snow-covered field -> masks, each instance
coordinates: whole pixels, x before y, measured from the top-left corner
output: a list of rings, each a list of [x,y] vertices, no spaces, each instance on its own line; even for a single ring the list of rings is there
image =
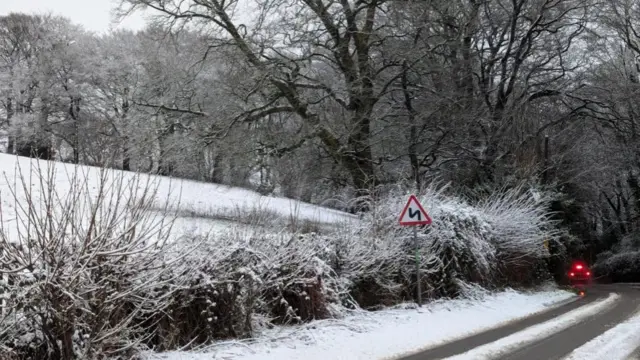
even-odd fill
[[[253,191],[214,184],[187,180],[145,175],[137,175],[131,172],[107,171],[107,178],[120,177],[125,184],[135,184],[141,192],[146,185],[152,187],[155,192],[155,202],[159,211],[167,207],[173,216],[177,216],[173,229],[176,234],[191,233],[207,233],[231,229],[251,231],[263,219],[271,219],[277,218],[283,223],[307,221],[319,225],[335,224],[355,221],[356,217],[346,213],[289,199],[261,195]],[[72,191],[70,178],[76,177],[76,184],[88,179],[88,192],[96,191],[102,168],[34,160],[22,157],[0,154],[0,189],[2,217],[2,224],[7,231],[13,231],[16,226],[16,213],[26,197],[25,193],[29,192],[37,201],[47,191],[48,185],[41,182],[41,177],[50,178],[59,196],[65,196]],[[27,181],[23,185],[21,177]]]
[[[343,319],[318,321],[302,326],[278,328],[264,331],[253,340],[243,342],[237,341],[220,343],[199,352],[175,352],[149,355],[149,359],[182,360],[211,360],[215,359],[236,360],[284,360],[303,359],[307,360],[344,359],[392,359],[470,335],[550,308],[575,298],[573,294],[557,289],[534,293],[524,293],[513,291],[480,295],[476,299],[437,301],[419,308],[413,306],[374,312],[358,311]]]

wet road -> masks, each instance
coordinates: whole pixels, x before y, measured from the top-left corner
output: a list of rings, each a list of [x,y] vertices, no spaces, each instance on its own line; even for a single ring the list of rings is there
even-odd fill
[[[402,360],[429,360],[442,359],[467,352],[479,346],[490,343],[525,329],[531,326],[547,321],[592,302],[606,298],[611,293],[616,293],[620,295],[620,299],[611,307],[593,316],[588,317],[564,330],[543,338],[538,339],[506,355],[501,355],[498,359],[511,360],[550,360],[561,359],[577,348],[628,318],[640,309],[640,284],[613,284],[609,285],[593,285],[586,296],[575,301],[533,316],[507,324],[503,326],[409,356],[402,358]]]

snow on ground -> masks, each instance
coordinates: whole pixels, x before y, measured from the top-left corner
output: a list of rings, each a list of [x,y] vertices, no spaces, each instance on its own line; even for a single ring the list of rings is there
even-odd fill
[[[496,341],[480,346],[460,355],[449,358],[447,360],[469,360],[494,359],[511,352],[527,344],[547,337],[568,328],[573,325],[590,316],[597,314],[614,305],[619,300],[620,295],[612,293],[606,298],[578,308],[546,322],[532,326],[526,329]]]
[[[509,291],[483,296],[476,299],[437,301],[418,308],[399,308],[373,312],[358,311],[341,320],[322,320],[296,327],[280,327],[262,332],[252,341],[219,343],[200,352],[173,352],[149,355],[148,359],[181,360],[212,360],[216,359],[235,360],[276,360],[303,359],[307,360],[372,359],[395,358],[480,332],[575,299],[575,295],[565,291],[549,290],[536,293]]]
[[[625,360],[633,353],[640,344],[640,311],[628,320],[614,327],[575,350],[563,360],[599,360],[603,359],[612,360]]]
[[[168,203],[171,210],[177,211],[178,218],[173,229],[175,234],[192,233],[208,233],[212,231],[224,231],[231,228],[248,230],[253,230],[256,219],[260,217],[279,218],[281,223],[294,221],[308,221],[321,224],[345,223],[357,219],[353,215],[338,211],[284,198],[264,196],[250,190],[194,181],[149,175],[139,175],[140,182],[138,188],[145,186],[148,180],[156,190],[156,203],[159,210]],[[57,192],[63,196],[71,191],[70,180],[75,174],[82,180],[88,179],[90,189],[95,190],[99,181],[101,168],[84,166],[24,158],[0,153],[0,199],[3,227],[10,232],[16,227],[16,208],[25,203],[26,195],[20,178],[21,174],[36,203],[46,190],[38,178],[39,174],[46,177],[49,170],[54,174],[53,183]],[[122,175],[125,182],[132,182],[136,178],[136,173],[108,170],[110,180]]]
[[[194,181],[172,179],[173,184],[165,180],[160,181],[159,197],[169,193],[172,188],[176,190],[171,195],[173,201],[180,201],[180,207],[197,212],[223,214],[254,211],[268,211],[284,217],[291,217],[323,223],[332,223],[354,219],[355,217],[346,213],[301,202],[285,198],[263,196],[256,192],[250,190]]]

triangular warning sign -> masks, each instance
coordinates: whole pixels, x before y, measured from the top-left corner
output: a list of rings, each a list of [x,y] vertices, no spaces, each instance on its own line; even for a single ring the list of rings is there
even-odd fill
[[[432,223],[432,220],[422,206],[418,200],[415,195],[411,195],[400,216],[400,224],[409,226],[414,225],[428,225]]]

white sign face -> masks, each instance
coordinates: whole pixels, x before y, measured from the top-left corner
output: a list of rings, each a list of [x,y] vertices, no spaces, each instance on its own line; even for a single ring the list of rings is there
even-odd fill
[[[409,226],[416,225],[428,225],[432,223],[432,220],[422,206],[418,200],[414,195],[411,195],[400,216],[400,224]]]

